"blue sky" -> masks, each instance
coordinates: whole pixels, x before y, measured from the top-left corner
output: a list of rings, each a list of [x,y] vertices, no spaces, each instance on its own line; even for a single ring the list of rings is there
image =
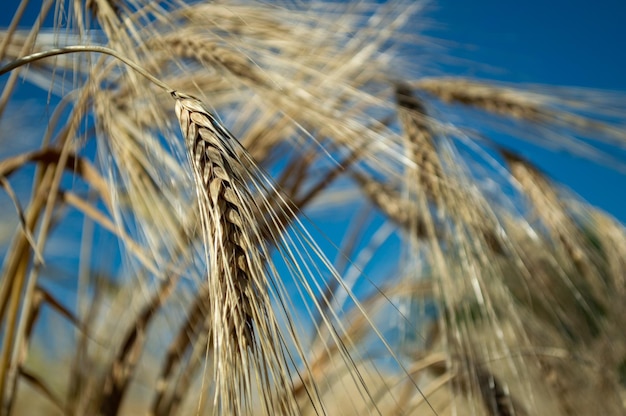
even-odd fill
[[[428,14],[445,26],[437,32],[443,36],[468,45],[467,56],[504,69],[500,76],[504,79],[514,78],[524,82],[542,82],[626,90],[624,43],[626,39],[626,1],[601,1],[595,6],[591,6],[589,1],[542,0],[526,0],[522,2],[488,0],[468,1],[440,0],[433,3],[432,12]]]
[[[576,0],[535,0],[513,1],[481,0],[466,1],[440,0],[432,3],[428,16],[437,21],[438,27],[428,31],[437,37],[453,41],[458,45],[453,48],[455,55],[484,65],[457,65],[454,70],[460,75],[477,76],[514,82],[555,84],[600,89],[618,90],[626,94],[626,1],[610,0],[595,2]],[[603,208],[619,219],[622,223],[626,223],[626,175],[614,171],[583,160],[550,152],[535,152],[527,155],[552,177],[566,185],[592,204]],[[626,98],[621,108],[626,109]]]

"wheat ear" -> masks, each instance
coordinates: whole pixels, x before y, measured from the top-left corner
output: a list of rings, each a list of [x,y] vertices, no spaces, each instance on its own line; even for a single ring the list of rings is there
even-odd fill
[[[210,113],[200,101],[190,96],[174,92],[176,114],[184,137],[195,180],[205,242],[206,257],[209,273],[210,320],[213,333],[211,348],[214,356],[214,374],[216,385],[214,393],[215,410],[221,414],[252,414],[253,382],[257,387],[258,398],[265,406],[265,414],[271,414],[278,409],[287,414],[296,413],[295,402],[284,394],[291,390],[288,373],[276,320],[269,305],[268,282],[263,260],[264,253],[257,224],[253,216],[253,198],[244,181],[245,169],[235,149],[236,140]]]
[[[437,137],[433,131],[433,127],[424,104],[413,92],[409,85],[398,81],[395,85],[395,97],[398,104],[398,116],[406,138],[409,155],[416,166],[412,174],[416,177],[421,192],[439,209],[443,209],[449,216],[471,228],[481,237],[485,247],[495,254],[503,254],[504,247],[495,229],[495,225],[488,215],[478,219],[475,212],[480,212],[480,198],[462,189],[461,184],[454,175],[447,172],[444,168],[435,141]],[[417,227],[418,235],[421,227],[424,237],[433,237],[436,233],[431,216],[428,212],[422,212],[419,221],[416,216],[411,220],[413,228]],[[413,207],[413,211],[417,212],[417,207]]]

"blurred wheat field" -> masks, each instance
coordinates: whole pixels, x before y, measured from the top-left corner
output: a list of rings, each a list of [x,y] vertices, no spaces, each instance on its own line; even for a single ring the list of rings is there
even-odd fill
[[[0,415],[262,414],[395,415],[624,415],[626,408],[626,232],[622,224],[556,183],[512,143],[530,142],[624,170],[626,97],[618,93],[562,87],[529,86],[421,72],[405,51],[427,43],[418,31],[426,3],[410,1],[303,2],[100,0],[16,1],[11,24],[0,32],[1,85],[0,106],[0,251],[3,256],[0,295]],[[37,17],[24,13],[36,3]]]

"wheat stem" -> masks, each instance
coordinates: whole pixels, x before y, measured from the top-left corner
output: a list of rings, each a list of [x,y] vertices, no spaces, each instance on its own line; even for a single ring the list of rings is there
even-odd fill
[[[142,67],[124,56],[115,50],[101,46],[73,45],[65,47],[38,52],[12,61],[0,68],[0,76],[5,74],[17,68],[42,59],[55,56],[74,53],[90,52],[99,53],[111,56],[119,60],[160,88],[170,93],[174,91],[171,87],[151,74]]]

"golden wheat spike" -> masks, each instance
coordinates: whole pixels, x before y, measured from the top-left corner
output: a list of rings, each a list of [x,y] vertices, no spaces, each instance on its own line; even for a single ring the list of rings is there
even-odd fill
[[[428,121],[428,116],[421,100],[414,96],[409,86],[403,83],[397,83],[395,87],[395,96],[399,107],[398,114],[403,130],[408,142],[409,151],[413,162],[417,165],[418,180],[424,192],[433,202],[439,205],[442,197],[440,187],[440,182],[444,176],[439,158],[433,140],[433,136]]]
[[[244,178],[245,170],[235,149],[235,139],[211,114],[200,101],[190,96],[175,92],[173,96],[176,100],[175,110],[185,141],[194,176],[204,235],[209,284],[210,310],[209,314],[213,336],[214,374],[216,384],[214,398],[216,409],[223,414],[252,413],[253,400],[262,400],[265,414],[272,414],[277,408],[288,414],[295,413],[296,407],[287,387],[290,383],[287,368],[276,333],[277,324],[269,303],[267,283],[261,252],[258,225],[252,214],[252,197],[247,189]],[[254,398],[253,391],[255,383],[259,394]]]
[[[544,120],[548,118],[548,113],[538,103],[519,91],[462,78],[441,77],[443,78],[428,78],[420,80],[414,83],[414,87],[437,97],[445,102],[454,102],[476,107],[494,113],[532,121]]]

